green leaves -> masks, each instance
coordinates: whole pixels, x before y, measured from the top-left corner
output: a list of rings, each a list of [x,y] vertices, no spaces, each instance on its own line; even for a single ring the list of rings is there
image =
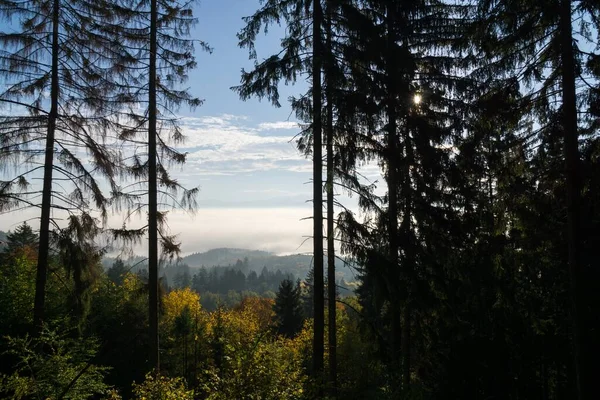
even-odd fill
[[[140,400],[194,400],[194,390],[186,390],[183,378],[171,378],[161,375],[155,376],[152,372],[146,375],[144,382],[138,384],[134,384],[133,389],[135,399]]]
[[[16,400],[31,398],[85,400],[92,396],[106,394],[110,388],[102,381],[109,368],[93,365],[91,362],[96,353],[98,347],[96,341],[89,339],[83,339],[73,340],[52,330],[45,329],[38,338],[24,337],[6,337],[7,353],[16,357],[19,361],[13,374],[1,376],[0,391],[4,397]]]

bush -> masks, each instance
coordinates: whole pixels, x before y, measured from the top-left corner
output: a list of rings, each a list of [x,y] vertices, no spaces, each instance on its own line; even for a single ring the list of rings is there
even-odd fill
[[[62,398],[72,400],[87,399],[95,395],[105,395],[109,393],[109,387],[102,381],[109,368],[92,365],[90,361],[95,355],[98,347],[96,341],[91,339],[71,339],[50,330],[44,330],[38,338],[25,337],[7,337],[7,353],[15,357],[18,361],[12,374],[0,376],[0,397],[18,400],[32,397],[52,400]]]
[[[155,377],[152,373],[148,373],[145,378],[145,381],[141,384],[133,384],[133,391],[135,399],[144,400],[194,400],[194,394],[193,390],[187,390],[182,378],[170,378],[160,375]]]

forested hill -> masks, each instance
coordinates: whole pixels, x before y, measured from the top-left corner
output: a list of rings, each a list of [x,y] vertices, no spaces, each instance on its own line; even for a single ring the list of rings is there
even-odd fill
[[[194,253],[184,257],[182,261],[192,267],[199,267],[203,266],[207,267],[212,266],[221,266],[234,265],[239,260],[246,258],[253,260],[271,258],[275,256],[274,254],[266,251],[231,248],[218,248],[199,253]]]
[[[213,267],[231,267],[242,271],[246,273],[253,271],[260,273],[264,267],[273,272],[279,270],[284,274],[290,274],[301,279],[305,278],[312,264],[313,260],[312,255],[298,254],[279,256],[269,252],[257,250],[230,248],[219,248],[200,253],[193,253],[182,258],[179,264],[184,264],[193,269],[204,267],[208,268]],[[348,281],[355,281],[355,276],[354,271],[341,260],[337,260],[336,265],[337,279],[343,278]],[[138,263],[143,269],[145,265],[144,257],[133,257],[132,259],[126,260],[126,264],[132,265]],[[112,266],[114,258],[107,257],[103,259],[103,264],[106,269]]]
[[[304,254],[295,254],[280,256],[264,251],[227,248],[218,248],[202,253],[195,253],[182,258],[182,262],[193,268],[217,266],[231,266],[246,272],[256,271],[259,274],[264,267],[271,271],[275,271],[279,270],[285,274],[292,274],[297,277],[304,278],[308,272],[313,262],[313,256]],[[347,280],[354,280],[354,273],[352,269],[345,265],[343,261],[338,259],[336,262],[336,270],[338,274],[338,279],[343,277]]]

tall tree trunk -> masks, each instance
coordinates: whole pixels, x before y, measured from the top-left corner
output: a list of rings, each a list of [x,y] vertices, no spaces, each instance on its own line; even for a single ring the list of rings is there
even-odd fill
[[[42,206],[40,224],[40,230],[38,254],[36,277],[36,283],[33,319],[35,333],[40,331],[44,322],[45,312],[45,294],[47,277],[49,253],[50,229],[50,218],[52,191],[52,184],[54,149],[55,135],[58,112],[59,78],[58,70],[59,56],[59,0],[54,0],[52,14],[52,52],[51,75],[51,105],[48,120],[45,154],[42,200]]]
[[[394,28],[395,22],[395,14],[393,10],[393,4],[388,3],[387,10],[387,50],[386,73],[388,97],[387,102],[387,115],[388,119],[387,130],[387,157],[388,175],[387,179],[388,193],[388,219],[389,249],[389,273],[388,286],[390,294],[391,322],[391,356],[394,367],[398,368],[400,364],[400,352],[401,332],[399,300],[397,295],[398,289],[398,253],[399,249],[398,234],[398,184],[396,159],[397,155],[397,143],[396,78],[397,72],[395,66],[394,49],[396,45]]]
[[[326,128],[326,146],[327,180],[326,186],[327,190],[327,253],[328,299],[328,323],[329,327],[328,336],[329,360],[329,377],[330,395],[335,398],[337,390],[337,378],[336,305],[335,262],[334,233],[334,176],[333,153],[333,102],[332,97],[333,83],[331,78],[332,62],[333,58],[332,51],[332,45],[331,0],[328,0],[327,4],[326,35],[326,40],[327,54],[325,67],[327,113]]]
[[[320,0],[313,0],[313,57],[312,70],[313,86],[312,90],[313,104],[313,211],[314,263],[314,326],[313,349],[313,368],[315,376],[320,383],[322,379],[324,348],[324,280],[323,251],[322,180],[322,125],[321,112],[322,108],[321,65],[321,26],[322,20]]]
[[[193,334],[194,346],[194,363],[193,368],[192,387],[195,388],[197,383],[198,369],[197,370],[198,362],[198,351],[197,340],[198,324],[198,320],[197,311],[196,309],[195,316],[195,326]]]
[[[578,133],[575,76],[575,70],[571,15],[571,0],[562,0],[559,26],[561,41],[562,82],[562,94],[563,100],[562,109],[566,176],[568,261],[570,278],[572,338],[575,373],[575,384],[578,400],[586,399],[590,395],[586,387],[583,354],[583,318],[582,295],[580,286],[581,270],[579,251],[580,251],[580,216],[579,212],[580,196]]]
[[[149,243],[149,324],[150,366],[158,373],[160,369],[158,320],[158,228],[157,219],[158,215],[157,202],[157,90],[156,76],[157,72],[157,19],[158,13],[157,0],[151,0],[150,44],[149,77],[149,109],[148,166],[149,170],[148,177],[149,182],[148,191],[149,212],[148,217]]]
[[[402,326],[402,363],[403,391],[406,392],[410,389],[410,360],[411,318],[411,312],[412,271],[415,264],[414,249],[412,239],[412,226],[411,222],[412,214],[412,194],[411,165],[414,165],[415,161],[410,135],[410,114],[406,119],[403,142],[404,146],[403,185],[404,209],[402,233],[404,238],[405,248],[404,250],[405,258],[403,262],[403,281],[406,286],[406,290],[407,296],[404,305],[404,312]]]

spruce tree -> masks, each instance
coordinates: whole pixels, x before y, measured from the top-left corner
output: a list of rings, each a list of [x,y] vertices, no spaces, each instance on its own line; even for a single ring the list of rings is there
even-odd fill
[[[253,16],[246,18],[247,25],[239,34],[240,46],[248,48],[253,59],[257,57],[254,45],[256,38],[262,27],[274,22],[286,21],[288,34],[282,41],[283,51],[257,64],[251,72],[242,71],[242,84],[234,88],[243,100],[253,96],[266,97],[276,106],[280,106],[277,86],[282,79],[285,83],[295,82],[299,73],[308,72],[311,77],[310,93],[300,99],[292,101],[292,106],[301,120],[310,122],[305,132],[311,138],[310,150],[313,162],[313,241],[314,263],[314,291],[313,316],[314,320],[313,353],[313,373],[318,381],[322,380],[324,349],[324,285],[322,192],[323,194],[322,167],[322,94],[321,77],[323,64],[322,57],[322,37],[321,32],[323,20],[320,0],[308,1],[288,1],[274,0],[266,2]]]
[[[188,71],[196,66],[193,50],[196,44],[203,50],[211,51],[205,42],[189,39],[190,30],[197,20],[193,16],[192,3],[157,0],[145,1],[132,0],[120,2],[117,14],[120,25],[114,27],[113,40],[122,43],[120,58],[125,63],[115,80],[119,86],[118,120],[119,138],[125,143],[130,162],[125,166],[127,172],[134,181],[126,188],[119,188],[115,194],[117,202],[127,210],[129,216],[148,208],[148,224],[140,228],[113,229],[114,236],[122,240],[137,242],[147,232],[148,236],[150,349],[149,354],[150,367],[159,371],[159,340],[158,336],[159,310],[159,246],[163,257],[175,257],[180,250],[175,235],[169,234],[166,216],[168,208],[180,208],[192,211],[196,208],[195,198],[198,188],[187,189],[169,175],[168,168],[171,164],[183,164],[186,158],[185,154],[177,151],[170,143],[181,143],[184,139],[176,112],[180,106],[186,105],[193,109],[203,102],[190,94],[188,90],[178,87],[186,81]]]
[[[40,207],[40,227],[34,311],[34,323],[39,329],[44,320],[45,294],[51,238],[51,226],[56,224],[51,216],[51,209],[65,214],[87,212],[93,207],[98,209],[102,218],[106,218],[107,196],[101,191],[97,178],[106,178],[110,189],[114,188],[115,166],[119,164],[116,154],[100,143],[99,137],[105,136],[108,117],[107,108],[113,89],[108,78],[111,74],[114,66],[106,56],[111,50],[111,45],[98,27],[112,19],[109,2],[102,2],[51,0],[29,0],[24,2],[8,0],[0,2],[0,12],[15,31],[0,33],[3,50],[0,56],[0,72],[5,87],[0,95],[0,104],[12,110],[0,117],[1,163],[15,163],[16,173],[0,183],[0,205],[4,211],[32,207]],[[42,172],[42,187],[31,186],[31,178]],[[88,153],[90,160],[85,163],[77,153],[82,150]],[[54,190],[53,184],[63,184],[63,190]]]
[[[277,323],[277,327],[278,333],[290,338],[294,337],[302,328],[303,322],[302,309],[302,305],[300,297],[300,287],[289,279],[285,279],[280,284],[277,292],[273,309]]]
[[[325,80],[326,122],[325,126],[326,138],[326,188],[327,256],[327,279],[328,329],[329,383],[331,396],[336,397],[337,377],[337,340],[336,317],[337,295],[335,281],[335,246],[334,223],[334,160],[333,139],[334,135],[333,128],[333,93],[334,87],[333,70],[332,27],[333,7],[333,1],[329,0],[326,5],[325,37],[326,36],[324,55],[324,76]]]
[[[38,244],[38,235],[36,235],[31,227],[27,222],[23,222],[22,224],[17,227],[14,231],[7,234],[7,245],[3,252],[9,254],[10,254],[16,250],[25,246],[30,246],[34,249]]]
[[[563,181],[565,182],[566,218],[565,230],[569,256],[567,262],[569,274],[571,306],[571,324],[575,378],[576,397],[582,399],[591,396],[585,349],[588,334],[585,299],[589,295],[582,284],[590,270],[582,263],[585,258],[582,245],[587,239],[582,232],[580,208],[582,185],[580,161],[580,133],[582,129],[577,98],[578,94],[585,95],[586,89],[578,89],[578,81],[586,82],[580,73],[582,60],[590,54],[579,48],[574,38],[574,32],[582,32],[582,42],[590,41],[590,26],[598,27],[597,15],[598,6],[585,3],[580,6],[569,0],[550,0],[542,3],[512,2],[499,4],[484,2],[478,5],[474,31],[487,63],[480,68],[481,75],[489,79],[501,75],[521,81],[526,96],[523,103],[524,118],[538,125],[537,129],[522,134],[526,139],[537,138],[542,141],[558,129],[562,134],[562,160],[564,167]]]

